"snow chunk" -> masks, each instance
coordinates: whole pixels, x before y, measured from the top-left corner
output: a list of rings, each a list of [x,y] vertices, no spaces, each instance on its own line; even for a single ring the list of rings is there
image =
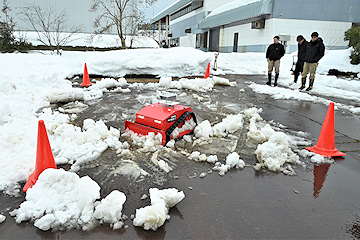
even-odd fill
[[[233,133],[242,128],[243,126],[243,116],[240,114],[236,114],[238,115],[230,115],[223,119],[222,122],[217,124],[213,126],[213,130],[214,136],[225,136],[227,132],[228,133]]]
[[[125,194],[117,190],[114,190],[105,198],[101,200],[101,203],[95,207],[94,216],[95,218],[99,219],[101,223],[108,223],[112,224],[112,226],[117,228],[119,227],[115,225],[117,224],[122,225],[124,224],[119,224],[121,221],[123,205],[125,203],[126,199],[126,198]]]
[[[171,87],[171,83],[172,79],[171,77],[161,77],[159,81],[159,86],[162,87]]]
[[[310,160],[313,163],[318,165],[326,163],[334,163],[334,160],[331,158],[327,158],[321,155],[314,153],[313,154],[313,155]]]
[[[230,166],[230,168],[234,168],[234,167],[243,169],[245,167],[245,163],[236,152],[232,152],[234,153],[229,154],[226,159],[226,164]]]
[[[224,174],[232,168],[234,168],[234,167],[238,169],[238,168],[242,169],[245,167],[245,163],[236,152],[233,152],[226,157],[226,163],[224,164],[219,163],[221,162],[216,162],[214,168],[213,166],[213,170],[219,171],[219,175],[223,176]]]
[[[4,215],[0,214],[0,223],[4,222],[6,218]]]
[[[159,227],[160,227],[164,224],[165,220],[170,218],[170,215],[168,215],[169,208],[173,207],[185,197],[184,193],[181,191],[180,193],[177,189],[173,188],[160,190],[156,188],[150,188],[149,190],[151,202],[151,205],[136,210],[135,219],[134,217],[133,222],[134,226],[142,226],[146,230],[150,229],[155,231]]]
[[[198,124],[194,130],[195,137],[199,138],[203,137],[204,138],[209,138],[213,136],[213,131],[210,122],[207,120],[206,120]]]

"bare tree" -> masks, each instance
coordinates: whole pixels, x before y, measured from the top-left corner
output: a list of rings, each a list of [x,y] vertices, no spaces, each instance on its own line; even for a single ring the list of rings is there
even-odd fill
[[[22,19],[30,28],[36,32],[38,36],[38,40],[46,46],[48,46],[53,49],[57,49],[56,50],[59,55],[61,47],[76,39],[70,39],[73,35],[82,31],[83,27],[82,25],[76,26],[68,27],[68,16],[65,9],[59,13],[55,11],[54,7],[50,5],[48,8],[42,8],[34,3],[35,4],[26,4],[22,9],[20,13]]]
[[[92,4],[90,10],[91,12],[98,11],[100,12],[100,15],[94,20],[93,25],[96,30],[95,33],[98,34],[110,32],[111,28],[115,27],[118,35],[120,39],[122,48],[126,48],[126,34],[135,35],[137,31],[136,29],[139,22],[141,22],[144,17],[142,12],[137,4],[134,4],[135,0],[92,0]],[[139,0],[139,3],[142,4],[150,5],[154,4],[157,0]]]

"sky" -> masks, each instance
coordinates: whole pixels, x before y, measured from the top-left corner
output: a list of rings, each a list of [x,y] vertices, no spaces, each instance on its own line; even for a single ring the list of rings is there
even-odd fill
[[[120,190],[115,190],[100,200],[100,185],[87,176],[80,177],[76,174],[83,165],[97,158],[108,148],[113,149],[120,157],[138,149],[144,152],[152,153],[151,161],[155,167],[167,173],[173,170],[164,160],[156,159],[158,150],[174,151],[174,141],[170,141],[166,146],[161,146],[161,137],[151,133],[147,136],[138,136],[129,131],[125,132],[112,127],[108,128],[102,120],[85,119],[81,129],[71,123],[88,105],[89,100],[101,99],[106,92],[115,92],[125,95],[146,88],[152,89],[154,93],[149,100],[153,103],[161,101],[159,92],[176,89],[179,96],[199,99],[202,107],[211,109],[211,103],[200,100],[206,92],[215,91],[216,84],[232,88],[238,83],[226,80],[226,74],[266,74],[267,64],[264,53],[220,53],[218,60],[218,70],[211,73],[211,77],[190,79],[189,76],[201,76],[205,73],[207,64],[214,62],[214,53],[201,51],[193,48],[178,48],[162,49],[151,38],[140,38],[135,41],[139,47],[144,46],[149,48],[101,52],[69,52],[63,51],[61,56],[48,51],[34,51],[27,54],[19,53],[0,54],[0,147],[2,155],[0,162],[0,191],[12,196],[18,196],[20,190],[20,183],[26,182],[36,165],[37,129],[39,119],[44,121],[56,164],[71,164],[70,170],[48,169],[43,172],[34,186],[27,191],[25,201],[16,209],[11,209],[10,213],[17,223],[32,219],[34,226],[42,230],[91,229],[99,224],[106,224],[115,229],[126,227],[128,216],[122,214],[123,207],[128,198]],[[264,168],[289,175],[297,174],[291,166],[295,164],[302,165],[301,158],[306,158],[317,164],[332,161],[298,147],[311,144],[309,134],[301,132],[286,134],[261,118],[262,109],[254,107],[234,114],[229,114],[215,124],[205,119],[196,126],[193,137],[187,136],[182,140],[201,145],[214,137],[219,138],[234,134],[247,123],[248,127],[247,137],[256,141],[258,145],[254,153],[260,162],[253,166],[253,169]],[[251,82],[246,82],[251,89],[260,94],[264,94],[276,99],[292,99],[298,101],[316,102],[327,107],[330,102],[327,98],[332,96],[348,100],[341,103],[335,103],[337,109],[345,109],[359,116],[360,80],[344,79],[326,75],[329,69],[337,69],[343,71],[360,72],[360,65],[350,65],[349,60],[350,49],[346,50],[329,50],[320,61],[312,94],[298,90],[299,84],[293,84],[293,77],[289,73],[292,63],[293,54],[285,54],[281,61],[279,82],[277,88]],[[181,189],[163,189],[151,188],[148,193],[152,204],[133,210],[135,217],[129,221],[135,226],[155,230],[166,222],[169,217],[169,209],[187,198]],[[224,159],[218,159],[216,155],[207,155],[199,150],[185,156],[192,161],[207,161],[219,175],[225,175],[231,168],[241,169],[246,166],[236,152],[232,152]],[[88,89],[74,87],[67,77],[83,74],[84,63],[87,63],[89,74],[105,75],[110,77],[93,83]],[[128,83],[124,78],[114,79],[134,72],[159,76],[159,83]],[[78,39],[70,44],[89,46],[119,46],[115,39],[103,37],[91,42],[82,34]],[[135,159],[126,159],[127,174],[145,177],[153,172],[146,172],[137,165]],[[74,107],[68,112],[64,107],[52,109],[49,104],[66,101]],[[127,141],[121,142],[119,136],[129,135],[136,147],[132,149]],[[131,121],[133,113],[123,108],[123,117]],[[0,214],[0,224],[8,219],[4,215]],[[138,101],[145,98],[139,91]],[[176,82],[173,77],[181,77]],[[201,173],[202,178],[208,173]]]

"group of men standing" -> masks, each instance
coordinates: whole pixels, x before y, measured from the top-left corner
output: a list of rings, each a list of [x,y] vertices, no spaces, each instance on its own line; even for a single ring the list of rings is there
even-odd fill
[[[322,39],[316,31],[311,34],[311,41],[307,42],[305,38],[301,35],[297,36],[298,48],[298,60],[294,72],[294,81],[296,84],[301,71],[301,85],[299,89],[301,90],[305,88],[306,80],[308,73],[310,73],[309,82],[309,87],[305,89],[307,91],[311,90],[313,87],[315,76],[316,69],[318,65],[319,60],[324,56],[325,51],[325,47]],[[284,46],[278,41],[280,40],[279,36],[275,36],[273,44],[269,45],[266,52],[266,56],[268,63],[268,81],[265,83],[271,87],[271,81],[273,68],[275,68],[275,75],[274,86],[277,86],[277,82],[279,75],[280,63],[280,59],[284,56],[285,52]]]

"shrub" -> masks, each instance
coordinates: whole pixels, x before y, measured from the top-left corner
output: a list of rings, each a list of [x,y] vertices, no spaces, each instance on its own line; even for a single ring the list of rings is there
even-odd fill
[[[14,30],[15,24],[12,17],[9,15],[10,9],[6,0],[3,0],[2,12],[3,12],[5,16],[5,20],[4,21],[0,21],[0,52],[4,53],[5,52],[13,52],[15,51],[26,52],[31,49],[32,44],[28,42],[27,42],[25,38],[16,39],[14,35]]]
[[[360,26],[356,27],[353,27],[349,29],[345,32],[345,36],[344,40],[346,41],[349,40],[349,47],[353,47],[353,49],[351,55],[350,54],[351,63],[356,65],[360,63]]]

